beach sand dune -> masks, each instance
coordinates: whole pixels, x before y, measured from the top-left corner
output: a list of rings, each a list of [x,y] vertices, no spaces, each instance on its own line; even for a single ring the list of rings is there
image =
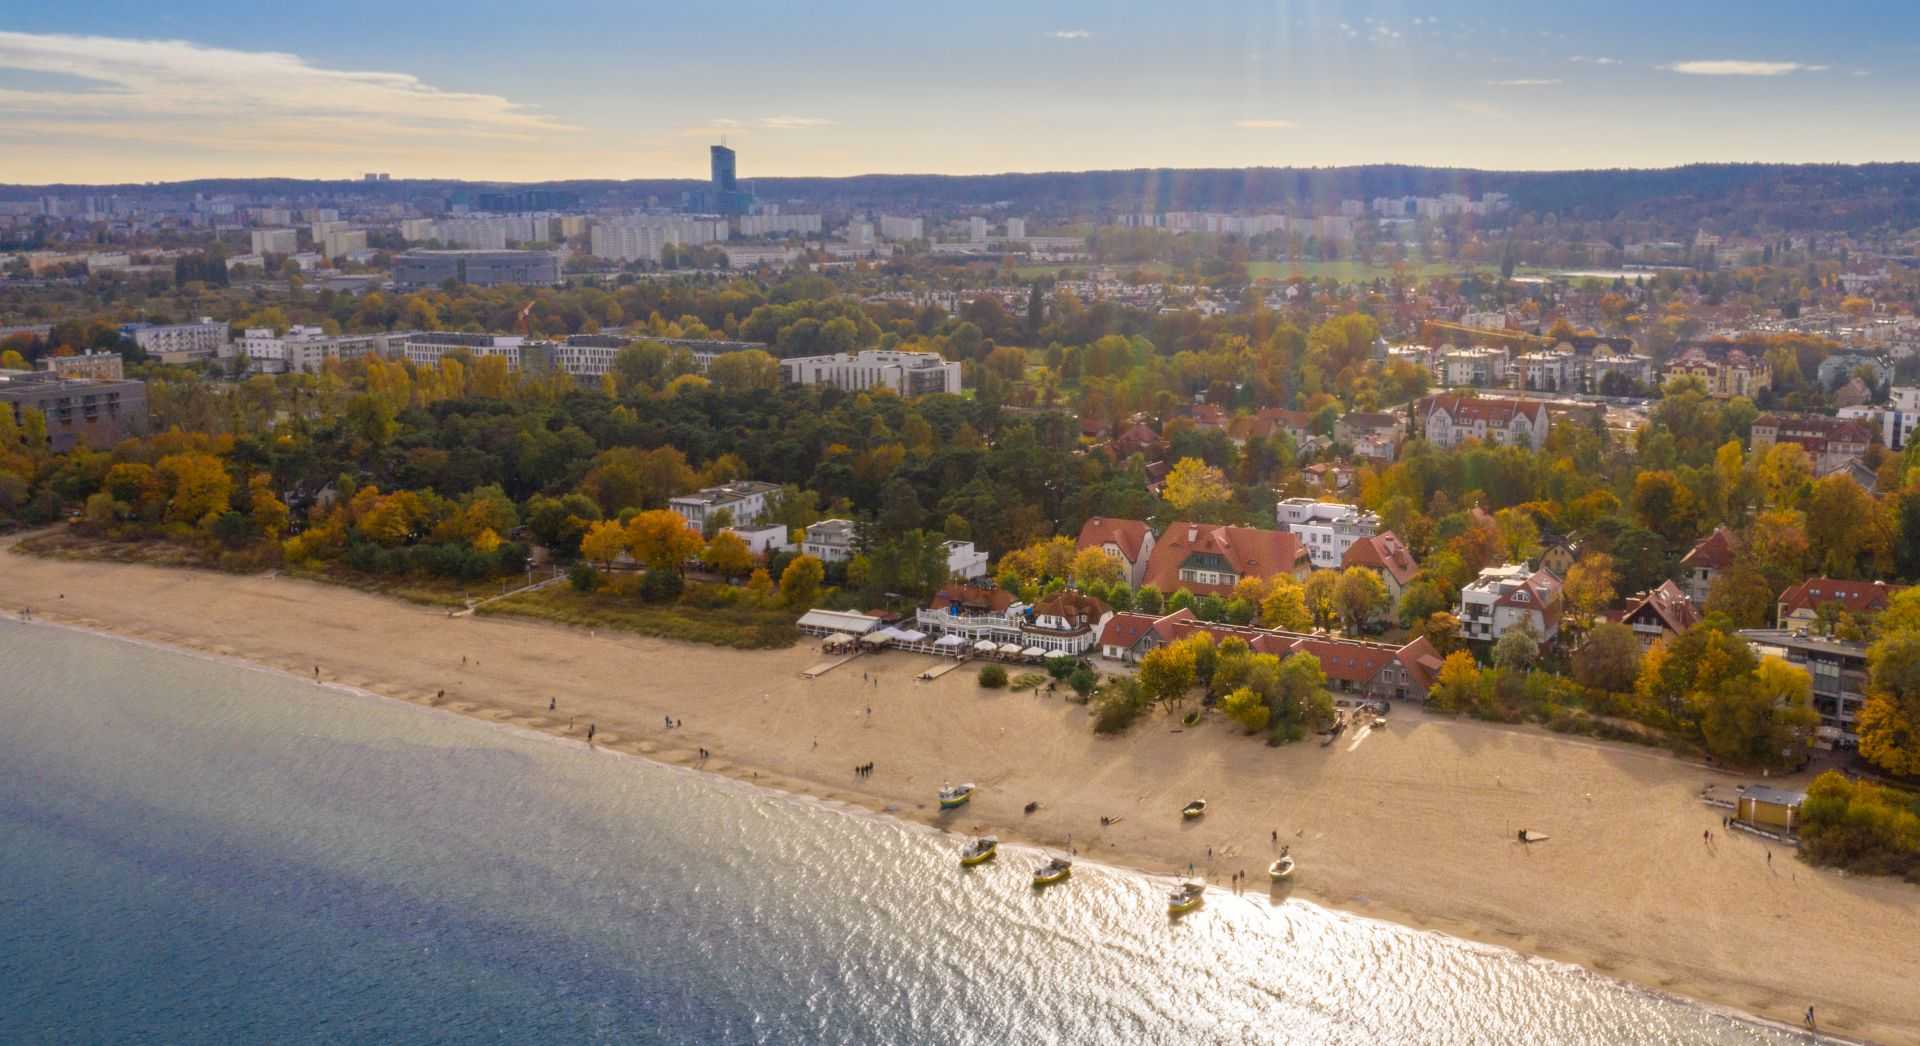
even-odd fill
[[[917,682],[932,658],[896,653],[860,657],[814,680],[800,674],[822,658],[811,642],[783,651],[738,652],[496,618],[462,618],[341,588],[299,581],[26,557],[0,546],[0,610],[202,651],[218,652],[324,680],[528,728],[602,746],[860,805],[959,832],[990,832],[1156,872],[1196,871],[1223,885],[1240,870],[1262,890],[1274,832],[1300,862],[1294,882],[1276,894],[1507,946],[1645,985],[1794,1024],[1810,1002],[1833,1033],[1875,1041],[1920,1043],[1920,888],[1808,868],[1787,849],[1720,828],[1720,815],[1696,799],[1703,785],[1739,781],[1654,751],[1427,716],[1409,706],[1358,741],[1270,748],[1213,716],[1190,730],[1156,717],[1120,739],[1094,736],[1084,707],[1053,697],[979,689],[970,668]],[[959,813],[940,813],[935,791],[963,779],[982,785],[977,798]],[[1210,801],[1205,818],[1182,820],[1179,807],[1196,796]],[[1522,828],[1551,834],[1546,844],[1517,843]]]

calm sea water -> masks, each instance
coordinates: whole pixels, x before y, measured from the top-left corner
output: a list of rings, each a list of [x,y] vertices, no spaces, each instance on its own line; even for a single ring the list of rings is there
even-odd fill
[[[1170,1043],[1736,1043],[1804,1040],[1552,963],[1295,903],[1214,891],[1205,910],[1174,923],[1164,915],[1164,880],[1083,865],[1068,884],[1038,893],[1026,884],[1037,853],[1004,849],[998,864],[962,872],[952,839],[894,822],[282,676],[61,629],[0,622],[0,1042]]]

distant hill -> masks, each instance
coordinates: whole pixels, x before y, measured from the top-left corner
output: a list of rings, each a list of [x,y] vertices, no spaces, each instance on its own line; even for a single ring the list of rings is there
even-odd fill
[[[857,208],[919,210],[1003,204],[1020,214],[1100,214],[1156,210],[1242,210],[1388,196],[1507,192],[1519,210],[1583,220],[1642,219],[1685,225],[1707,224],[1727,232],[1920,227],[1920,163],[1857,165],[1700,164],[1674,168],[1517,172],[1387,165],[1329,168],[1155,169],[958,176],[877,174],[840,178],[762,178],[746,180],[763,200],[835,211]],[[283,179],[212,179],[186,182],[113,185],[0,186],[0,199],[23,199],[46,193],[248,193],[316,197],[342,192],[412,198],[425,194],[457,197],[508,183],[447,180],[407,180],[377,183]],[[668,205],[704,182],[684,179],[550,181],[530,184],[577,191],[589,202],[614,205],[643,202],[649,195]]]

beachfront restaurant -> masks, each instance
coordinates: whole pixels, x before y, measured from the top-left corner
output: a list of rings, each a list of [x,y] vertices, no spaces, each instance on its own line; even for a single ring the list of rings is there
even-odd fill
[[[838,637],[857,639],[881,629],[885,623],[881,618],[850,611],[837,611],[816,608],[808,611],[800,617],[795,625],[804,634],[831,638]]]

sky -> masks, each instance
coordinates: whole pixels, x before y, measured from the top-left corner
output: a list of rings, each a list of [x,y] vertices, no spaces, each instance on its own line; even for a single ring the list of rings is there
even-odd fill
[[[217,177],[356,177],[361,173],[488,180],[706,177],[707,145],[723,139],[738,150],[740,177],[1392,163],[1501,169],[1659,167],[1694,162],[1847,162],[1920,160],[1920,3],[1855,0],[1835,5],[1748,0],[1614,0],[1608,3],[1188,1],[1180,4],[1077,0],[943,4],[893,0],[564,0],[283,3],[0,0],[0,183],[102,183]]]

